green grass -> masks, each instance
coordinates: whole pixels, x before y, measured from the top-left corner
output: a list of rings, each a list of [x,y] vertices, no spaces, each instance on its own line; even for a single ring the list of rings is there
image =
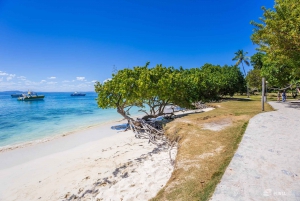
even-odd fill
[[[277,93],[267,93],[267,101],[277,101]],[[291,101],[296,100],[300,98],[299,94],[296,99],[293,98],[291,94],[292,93],[287,93],[287,101]],[[256,100],[261,101],[261,95],[250,95],[249,99],[250,98],[252,100]],[[245,95],[235,95],[234,98],[247,98],[247,96]],[[282,100],[282,98],[279,99]]]
[[[151,201],[164,200],[188,201],[199,200],[208,200],[211,196],[230,162],[239,144],[246,129],[249,120],[255,115],[261,112],[261,105],[260,98],[251,98],[251,100],[245,101],[227,101],[211,104],[218,107],[216,109],[208,112],[189,115],[178,119],[166,125],[166,134],[171,138],[177,137],[180,138],[175,168],[171,177],[167,184]],[[222,122],[231,122],[224,129],[217,131],[207,130],[203,129],[203,124],[206,123],[222,124]],[[267,103],[264,111],[271,111],[272,109]]]

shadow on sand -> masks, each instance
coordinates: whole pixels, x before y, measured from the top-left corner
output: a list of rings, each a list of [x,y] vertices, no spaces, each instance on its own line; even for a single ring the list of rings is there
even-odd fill
[[[66,194],[64,198],[61,200],[65,201],[78,200],[84,199],[86,195],[90,196],[94,198],[100,193],[101,187],[110,186],[111,186],[117,183],[118,181],[113,178],[115,178],[119,177],[119,179],[121,179],[126,178],[130,176],[130,173],[135,171],[135,168],[133,167],[134,163],[139,164],[139,163],[143,163],[149,157],[150,157],[155,154],[158,154],[163,151],[168,150],[163,147],[155,147],[154,149],[146,154],[144,154],[139,157],[134,159],[134,161],[131,161],[124,164],[114,170],[111,177],[107,177],[100,179],[97,180],[90,189],[82,190],[84,189],[79,189],[77,195],[73,194],[72,195],[68,194]],[[121,173],[124,172],[126,173]]]

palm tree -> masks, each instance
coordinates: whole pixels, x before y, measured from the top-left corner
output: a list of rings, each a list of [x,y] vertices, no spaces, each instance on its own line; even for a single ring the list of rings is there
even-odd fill
[[[243,69],[245,78],[246,76],[246,74],[245,69],[243,63],[245,63],[248,67],[249,65],[249,57],[245,55],[249,53],[247,52],[244,53],[243,50],[238,50],[235,54],[236,56],[231,60],[236,61],[237,61],[235,65],[237,66],[241,64],[242,64]],[[247,85],[247,97],[249,98],[248,86],[248,82]]]

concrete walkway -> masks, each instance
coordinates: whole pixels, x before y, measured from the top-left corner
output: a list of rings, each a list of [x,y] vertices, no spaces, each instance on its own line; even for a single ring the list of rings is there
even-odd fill
[[[277,111],[262,113],[257,115],[251,119],[238,149],[226,170],[211,199],[214,201],[246,201],[251,200],[256,201],[263,200],[272,201],[276,200],[293,201],[300,201],[300,104],[270,102],[269,104]]]

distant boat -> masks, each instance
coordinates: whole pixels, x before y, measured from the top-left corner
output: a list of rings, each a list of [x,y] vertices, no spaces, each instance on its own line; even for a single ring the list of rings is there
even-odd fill
[[[17,98],[23,96],[22,94],[12,94],[11,97],[13,98]]]
[[[72,96],[85,96],[87,94],[75,92],[72,94],[70,95]]]
[[[22,94],[22,96],[17,98],[19,99],[18,100],[22,101],[26,101],[39,100],[43,100],[45,96],[43,95],[37,95],[37,93],[29,91],[28,90],[28,94]]]

